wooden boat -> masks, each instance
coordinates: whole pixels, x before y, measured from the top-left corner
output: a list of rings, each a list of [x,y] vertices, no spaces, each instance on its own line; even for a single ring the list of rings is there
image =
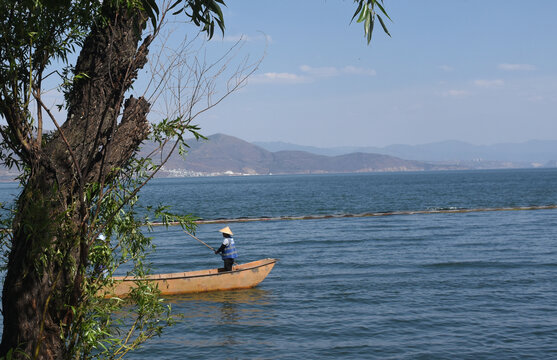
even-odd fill
[[[131,277],[113,277],[114,282],[113,286],[107,289],[103,290],[101,295],[106,298],[115,297],[125,297],[138,282],[145,281],[153,282],[161,292],[161,295],[167,295],[193,293],[212,291],[241,289],[254,287],[264,280],[276,263],[277,259],[264,259],[247,263],[235,265],[232,271],[224,271],[224,269],[212,269],[178,273],[160,274],[151,275],[147,277],[139,279]]]

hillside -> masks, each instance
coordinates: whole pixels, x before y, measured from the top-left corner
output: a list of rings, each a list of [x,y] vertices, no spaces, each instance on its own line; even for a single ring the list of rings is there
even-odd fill
[[[234,174],[306,174],[329,173],[377,172],[392,171],[413,171],[451,169],[460,168],[453,166],[440,166],[417,161],[410,161],[387,155],[363,153],[355,153],[336,156],[327,156],[314,154],[303,151],[285,151],[271,152],[260,147],[237,138],[221,134],[210,135],[208,141],[190,141],[185,160],[175,153],[163,170],[162,176],[172,176]]]

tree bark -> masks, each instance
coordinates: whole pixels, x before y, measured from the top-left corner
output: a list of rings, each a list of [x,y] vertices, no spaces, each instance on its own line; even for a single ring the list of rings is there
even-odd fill
[[[67,357],[67,344],[61,337],[73,320],[71,308],[81,301],[81,287],[87,263],[88,244],[87,217],[89,204],[85,203],[84,191],[89,183],[103,183],[107,178],[115,175],[112,169],[124,166],[150,131],[146,116],[150,106],[144,98],[129,98],[124,103],[124,95],[147,60],[147,51],[151,40],[149,36],[139,45],[147,18],[140,11],[126,9],[126,1],[121,8],[111,7],[109,0],[103,3],[103,14],[106,20],[92,29],[81,50],[74,73],[87,75],[74,84],[68,98],[68,118],[49,143],[42,148],[34,148],[29,161],[31,172],[17,203],[17,212],[12,227],[13,239],[2,296],[4,324],[0,353],[1,358],[11,349],[18,349],[32,358],[49,359],[62,359]],[[29,358],[19,353],[15,353],[15,358]]]

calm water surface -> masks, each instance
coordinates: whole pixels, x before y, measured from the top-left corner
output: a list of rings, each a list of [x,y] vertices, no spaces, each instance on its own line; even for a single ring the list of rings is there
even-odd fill
[[[169,359],[315,359],[524,359],[557,358],[557,210],[536,210],[412,215],[296,221],[269,221],[231,224],[242,262],[268,257],[280,259],[267,279],[255,289],[171,297],[167,298],[175,312],[185,315],[183,320],[129,358],[136,359],[164,358]],[[158,179],[146,188],[143,199],[147,203],[171,203],[178,212],[190,212],[208,219],[223,218],[332,214],[458,208],[487,208],[557,204],[557,170],[514,170],[509,171],[459,172],[176,179]],[[220,258],[176,228],[155,228],[153,235],[158,250],[150,257],[159,273],[221,266]],[[199,226],[197,236],[213,246],[219,246],[221,224]],[[4,197],[11,190],[1,184]]]

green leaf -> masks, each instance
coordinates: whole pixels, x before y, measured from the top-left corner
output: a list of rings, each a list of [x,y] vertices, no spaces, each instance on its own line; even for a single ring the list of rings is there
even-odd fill
[[[376,2],[376,4],[384,15],[391,21],[393,20],[389,17],[389,16],[380,2]]]
[[[387,35],[391,36],[391,35],[388,30],[383,20],[380,15],[377,15],[378,18],[383,29],[383,30]]]
[[[366,4],[363,8],[357,21],[357,23],[359,23],[363,22],[366,18],[368,14],[369,10]]]
[[[361,0],[359,3],[357,8],[354,14],[351,19],[350,23],[352,23],[352,22],[360,12],[363,6],[363,1]]]
[[[364,25],[367,38],[367,41],[368,45],[371,41],[374,27],[374,21],[370,13],[368,17],[367,17]]]

